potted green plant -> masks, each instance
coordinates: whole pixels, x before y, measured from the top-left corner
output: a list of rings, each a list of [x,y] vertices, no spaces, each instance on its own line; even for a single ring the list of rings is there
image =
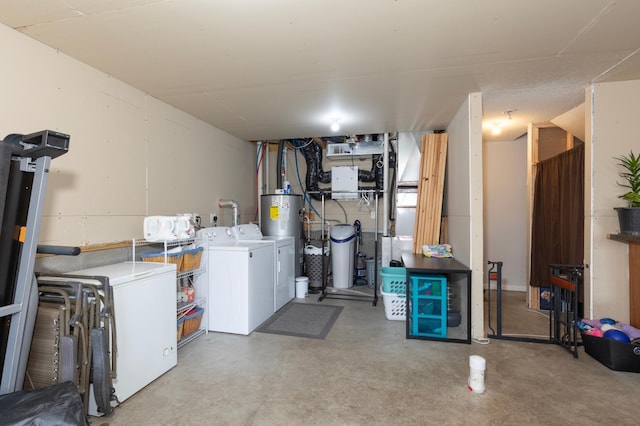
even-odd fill
[[[640,234],[640,155],[635,155],[631,149],[630,154],[619,156],[614,158],[622,169],[618,176],[624,179],[624,183],[616,182],[622,187],[626,188],[627,191],[623,194],[618,196],[627,202],[627,207],[616,207],[615,209],[618,213],[620,228],[620,232],[624,234]]]

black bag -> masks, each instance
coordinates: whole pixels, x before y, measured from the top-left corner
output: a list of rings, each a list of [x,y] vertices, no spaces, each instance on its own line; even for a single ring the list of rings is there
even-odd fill
[[[47,425],[76,426],[89,426],[81,396],[73,382],[67,382],[48,387],[31,391],[20,391],[0,396],[0,412],[2,416],[0,420],[0,425],[23,426],[43,426]]]

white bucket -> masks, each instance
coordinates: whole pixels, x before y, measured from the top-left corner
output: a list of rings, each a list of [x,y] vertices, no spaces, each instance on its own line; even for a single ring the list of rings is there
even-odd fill
[[[483,393],[485,389],[484,379],[486,366],[486,361],[483,357],[476,355],[471,355],[469,359],[470,373],[468,380],[468,388],[472,391],[478,393]]]
[[[309,278],[305,276],[295,277],[296,285],[296,298],[304,299],[308,294]]]

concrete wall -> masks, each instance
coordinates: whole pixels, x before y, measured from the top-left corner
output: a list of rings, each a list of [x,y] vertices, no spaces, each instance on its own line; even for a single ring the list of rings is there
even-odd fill
[[[475,93],[469,95],[458,111],[446,130],[449,135],[447,162],[447,173],[445,185],[448,217],[449,240],[453,248],[454,257],[472,270],[471,319],[472,324],[471,337],[475,338],[484,337],[483,274],[484,257],[483,252],[483,218],[482,131],[482,103],[481,94]]]
[[[503,262],[502,283],[504,289],[514,291],[527,291],[527,285],[527,175],[527,137],[523,136],[514,141],[505,141],[487,142],[483,144],[484,206],[484,255],[487,260]],[[488,267],[485,263],[483,279],[486,285]]]
[[[628,263],[628,244],[608,240],[607,234],[619,232],[617,214],[613,208],[626,205],[616,197],[624,191],[617,185],[619,169],[613,157],[628,153],[632,149],[636,152],[640,151],[638,143],[638,111],[640,111],[640,81],[620,82],[594,84],[586,90],[586,124],[587,132],[585,144],[585,185],[586,189],[585,200],[585,262],[589,264],[585,279],[585,314],[592,318],[611,317],[624,322],[629,322]]]
[[[70,152],[52,161],[40,238],[40,243],[83,246],[123,241],[142,237],[143,217],[150,215],[171,215],[184,212],[201,214],[204,225],[208,225],[209,212],[219,212],[220,224],[231,224],[231,210],[220,211],[217,204],[219,198],[232,198],[238,200],[243,215],[251,216],[256,207],[255,175],[251,169],[255,153],[254,145],[241,140],[180,111],[140,91],[0,24],[0,50],[6,60],[0,70],[0,139],[11,133],[28,133],[49,129],[70,134]]]

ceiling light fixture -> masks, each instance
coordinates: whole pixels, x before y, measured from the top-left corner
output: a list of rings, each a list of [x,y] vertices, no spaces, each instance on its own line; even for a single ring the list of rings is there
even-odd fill
[[[340,130],[340,126],[337,119],[334,119],[330,127],[333,132],[336,132]]]
[[[510,125],[513,119],[512,114],[518,110],[516,109],[504,111],[504,113],[507,117],[507,119],[498,120],[487,124],[487,128],[490,129],[492,135],[497,136],[502,133],[502,128]]]
[[[516,109],[512,109],[514,110],[510,110],[504,111],[504,114],[508,116],[508,120],[512,120],[512,115],[513,113],[519,111]]]

